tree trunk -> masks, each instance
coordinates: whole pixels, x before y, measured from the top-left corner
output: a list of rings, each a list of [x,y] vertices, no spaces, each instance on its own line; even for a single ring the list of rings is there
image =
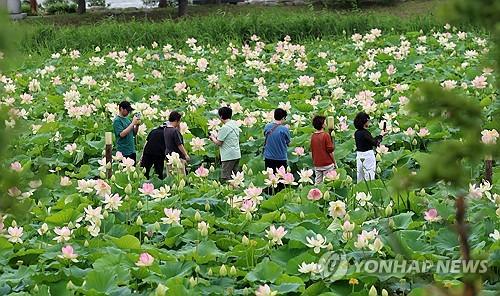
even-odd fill
[[[77,12],[78,14],[82,14],[86,12],[86,1],[84,0],[77,0]]]
[[[163,8],[167,7],[167,0],[159,0],[159,2],[158,7]]]
[[[37,0],[30,0],[31,13],[33,14],[37,14]]]
[[[188,2],[187,0],[178,0],[178,17],[182,17],[186,15]]]

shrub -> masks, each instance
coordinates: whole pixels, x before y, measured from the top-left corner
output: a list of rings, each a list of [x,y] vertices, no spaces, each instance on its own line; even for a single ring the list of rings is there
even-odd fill
[[[77,7],[76,3],[67,1],[65,0],[47,0],[44,4],[47,13],[50,14],[55,14],[72,13],[76,12],[76,7]]]

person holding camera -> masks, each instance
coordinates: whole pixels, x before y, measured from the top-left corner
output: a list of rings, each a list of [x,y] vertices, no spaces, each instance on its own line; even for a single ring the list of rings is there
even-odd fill
[[[357,182],[375,180],[376,162],[375,154],[372,148],[379,146],[383,136],[379,135],[374,138],[367,129],[370,125],[370,118],[365,112],[359,112],[354,119],[354,124],[356,131],[354,135],[355,139],[357,154],[356,158],[357,162]]]
[[[117,151],[121,152],[124,157],[132,159],[136,162],[135,135],[137,134],[140,123],[140,115],[134,115],[131,121],[127,116],[134,110],[131,105],[129,101],[122,101],[119,105],[119,111],[118,115],[114,118],[113,123],[113,127],[114,133],[116,137],[116,141]]]

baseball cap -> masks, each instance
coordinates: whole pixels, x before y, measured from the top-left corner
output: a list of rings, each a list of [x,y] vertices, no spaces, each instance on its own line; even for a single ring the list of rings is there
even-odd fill
[[[122,101],[119,105],[120,108],[128,110],[130,112],[134,110],[131,105],[130,102],[126,101]]]

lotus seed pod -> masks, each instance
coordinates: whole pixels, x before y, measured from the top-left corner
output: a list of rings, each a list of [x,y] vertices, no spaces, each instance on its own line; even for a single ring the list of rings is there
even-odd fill
[[[377,296],[378,294],[378,293],[375,287],[373,286],[372,285],[369,291],[369,296]]]
[[[389,296],[388,291],[386,289],[382,289],[381,295],[384,296]]]
[[[244,245],[248,245],[249,244],[249,240],[247,236],[245,234],[242,238],[242,242]]]
[[[227,269],[225,265],[223,264],[220,268],[219,272],[220,276],[226,276],[227,274]]]
[[[140,215],[139,215],[136,220],[136,225],[141,226],[143,225],[143,221]]]
[[[229,274],[232,276],[236,276],[237,274],[237,270],[235,266],[234,265],[232,266],[231,267],[229,271]]]
[[[390,216],[392,213],[392,208],[390,204],[385,208],[385,214],[386,216]]]
[[[195,213],[194,217],[195,221],[201,221],[202,219],[201,215],[198,210],[195,212]]]
[[[167,287],[162,284],[158,284],[157,288],[155,290],[155,296],[165,296],[168,289]]]
[[[132,192],[132,187],[130,183],[125,187],[124,193],[125,192],[127,194],[131,194]]]

